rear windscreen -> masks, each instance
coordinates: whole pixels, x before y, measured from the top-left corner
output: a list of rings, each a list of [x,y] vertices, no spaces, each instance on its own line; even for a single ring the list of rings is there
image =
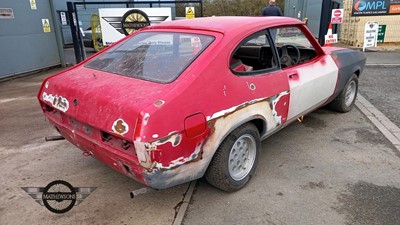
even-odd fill
[[[169,83],[176,79],[183,71],[214,39],[214,37],[205,35],[183,33],[161,32],[144,32],[133,36],[125,41],[113,47],[86,63],[85,67],[130,77],[162,83]]]

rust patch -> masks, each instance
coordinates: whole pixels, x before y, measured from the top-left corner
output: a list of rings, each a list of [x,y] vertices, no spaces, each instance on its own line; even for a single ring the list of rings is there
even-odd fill
[[[154,102],[154,106],[159,107],[160,107],[166,102],[160,99]]]
[[[123,120],[121,119],[116,120],[113,124],[112,129],[115,133],[122,135],[125,134],[129,131],[129,127],[127,123]]]

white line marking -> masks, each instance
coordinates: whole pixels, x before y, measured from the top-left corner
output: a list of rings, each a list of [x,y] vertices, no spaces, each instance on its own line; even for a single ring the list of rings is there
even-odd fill
[[[356,105],[363,114],[375,125],[390,142],[394,145],[396,149],[400,152],[400,128],[398,127],[392,122],[381,112],[363,97],[362,95],[358,94],[356,102]]]

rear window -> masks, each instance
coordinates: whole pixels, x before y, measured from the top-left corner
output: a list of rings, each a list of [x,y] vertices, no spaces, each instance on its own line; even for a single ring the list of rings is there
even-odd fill
[[[85,67],[130,77],[157,82],[162,83],[169,83],[176,79],[205,48],[209,46],[215,37],[205,35],[184,33],[154,32],[144,32],[133,36],[125,41],[111,48],[88,62]]]

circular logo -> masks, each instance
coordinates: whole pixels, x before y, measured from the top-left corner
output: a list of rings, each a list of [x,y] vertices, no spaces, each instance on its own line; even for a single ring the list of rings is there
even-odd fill
[[[132,9],[132,10],[127,11],[124,15],[121,22],[122,24],[122,29],[126,36],[140,29],[145,27],[150,26],[150,21],[147,15],[147,14],[140,10],[136,9]]]
[[[363,11],[365,10],[367,5],[364,1],[360,0],[361,1],[357,1],[354,6],[355,10],[358,11]]]
[[[76,192],[72,185],[65,181],[61,180],[57,180],[48,184],[44,189],[42,195],[42,199],[45,206],[48,210],[54,213],[59,213],[57,214],[65,213],[72,209],[76,202]]]

